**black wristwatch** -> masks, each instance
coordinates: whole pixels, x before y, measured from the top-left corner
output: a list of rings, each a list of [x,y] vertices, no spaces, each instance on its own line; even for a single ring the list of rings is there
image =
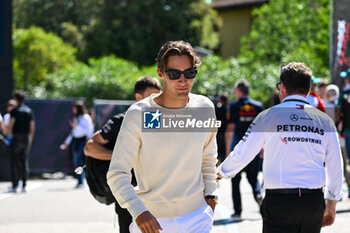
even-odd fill
[[[217,204],[218,200],[218,196],[212,195],[209,195],[205,196],[206,201],[208,199],[213,199]]]

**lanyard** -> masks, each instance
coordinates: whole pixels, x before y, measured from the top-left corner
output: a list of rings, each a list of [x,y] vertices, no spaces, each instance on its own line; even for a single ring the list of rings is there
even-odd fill
[[[293,101],[300,102],[307,104],[310,104],[306,101],[297,99],[288,99],[284,101],[283,100],[283,104],[285,102],[287,102]]]

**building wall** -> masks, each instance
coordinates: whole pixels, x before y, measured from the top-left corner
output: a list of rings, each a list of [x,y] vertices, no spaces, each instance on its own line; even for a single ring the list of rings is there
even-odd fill
[[[244,36],[249,34],[252,20],[251,17],[251,12],[252,8],[243,8],[231,10],[224,11],[220,11],[219,14],[223,20],[223,25],[220,31],[220,35],[222,43],[221,52],[221,56],[225,59],[231,57],[235,57],[239,54],[240,48],[240,39]]]

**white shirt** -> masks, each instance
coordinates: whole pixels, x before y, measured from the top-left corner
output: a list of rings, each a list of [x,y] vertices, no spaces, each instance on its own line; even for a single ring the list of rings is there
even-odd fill
[[[233,177],[250,162],[261,149],[264,149],[264,161],[263,165],[264,185],[266,189],[295,188],[303,188],[316,189],[326,186],[325,193],[326,199],[337,200],[341,198],[342,175],[343,173],[342,158],[338,139],[335,126],[331,118],[324,113],[307,104],[306,98],[298,95],[294,95],[286,97],[282,103],[266,110],[259,114],[253,122],[244,137],[226,159],[219,167],[219,173],[224,177]]]
[[[3,120],[5,127],[8,127],[10,122],[11,114],[10,113],[6,113],[3,118]]]
[[[66,144],[70,144],[72,137],[75,138],[81,138],[85,136],[87,137],[85,138],[89,138],[92,136],[93,132],[94,129],[92,120],[89,114],[83,114],[78,117],[73,119],[73,123],[75,123],[78,125],[77,126],[73,128],[70,135],[66,138],[65,143]]]

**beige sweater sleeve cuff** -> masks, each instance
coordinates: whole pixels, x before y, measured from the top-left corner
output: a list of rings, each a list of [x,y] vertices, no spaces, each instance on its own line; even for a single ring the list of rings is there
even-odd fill
[[[217,180],[212,180],[214,181],[206,182],[205,187],[205,188],[204,192],[205,196],[210,195],[218,196],[218,185],[216,181]]]
[[[135,219],[142,213],[146,211],[148,211],[148,210],[145,206],[140,199],[137,199],[130,203],[128,208],[127,208],[133,218],[133,220],[137,220]]]

